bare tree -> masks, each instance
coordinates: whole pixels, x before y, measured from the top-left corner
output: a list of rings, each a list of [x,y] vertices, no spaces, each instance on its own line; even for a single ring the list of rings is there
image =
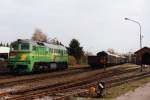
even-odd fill
[[[40,29],[35,29],[34,34],[33,32],[32,40],[43,42],[47,42],[47,35],[43,33]]]
[[[60,45],[64,46],[56,37],[54,38],[50,38],[48,39],[48,43],[51,43],[56,45]]]
[[[112,54],[115,54],[115,50],[111,48],[108,48],[107,51],[108,52]]]
[[[92,56],[94,54],[92,52],[86,51],[85,51],[84,55],[87,56]]]
[[[49,43],[56,44],[57,38],[56,37],[54,38],[49,39]]]

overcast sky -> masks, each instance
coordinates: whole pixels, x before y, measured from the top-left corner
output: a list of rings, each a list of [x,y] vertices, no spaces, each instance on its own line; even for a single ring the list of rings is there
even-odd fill
[[[0,41],[6,42],[10,42],[15,40],[19,38],[30,38],[35,29],[35,28],[39,28],[50,37],[52,38],[56,37],[66,45],[68,45],[71,39],[75,38],[79,40],[85,51],[87,50],[94,53],[103,50],[107,50],[108,48],[112,48],[119,52],[125,52],[134,51],[139,49],[139,27],[136,23],[129,21],[124,20],[124,17],[127,17],[136,20],[140,22],[142,27],[142,33],[144,37],[143,40],[143,46],[150,46],[150,0],[0,0]]]

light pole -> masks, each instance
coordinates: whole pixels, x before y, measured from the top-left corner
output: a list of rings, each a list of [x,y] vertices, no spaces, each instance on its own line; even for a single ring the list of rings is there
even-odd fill
[[[123,19],[128,20],[138,24],[140,29],[140,50],[142,47],[142,41],[141,28],[141,24],[137,21],[127,18],[125,18]],[[142,58],[140,53],[140,59],[141,59],[140,63],[141,67],[141,73],[143,69],[142,66]]]

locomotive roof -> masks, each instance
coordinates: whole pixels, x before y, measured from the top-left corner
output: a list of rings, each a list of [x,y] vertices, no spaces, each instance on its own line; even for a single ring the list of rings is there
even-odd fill
[[[20,41],[23,43],[29,43],[35,45],[42,45],[50,48],[57,49],[61,49],[66,50],[66,47],[65,47],[61,45],[57,45],[49,43],[42,42],[30,40],[31,39],[19,39],[16,41],[12,43],[14,43]]]

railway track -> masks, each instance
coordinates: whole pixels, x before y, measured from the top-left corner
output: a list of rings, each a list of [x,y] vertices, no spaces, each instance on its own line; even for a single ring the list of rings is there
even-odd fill
[[[67,70],[54,72],[50,73],[46,73],[45,75],[45,73],[39,74],[28,75],[22,76],[6,76],[9,78],[2,78],[4,79],[0,81],[0,88],[3,88],[7,86],[12,86],[18,84],[22,84],[36,81],[52,78],[59,77],[63,75],[64,76],[77,74],[79,73],[91,71],[91,68],[77,68],[79,69],[72,68],[74,69],[69,69]]]
[[[86,69],[84,70],[89,69],[91,68],[89,67],[83,67],[79,68],[71,67],[71,68],[64,70],[58,70],[52,71],[38,72],[29,74],[17,75],[16,73],[16,75],[13,73],[9,71],[5,72],[6,71],[1,71],[0,74],[0,79],[6,79],[10,78],[11,80],[11,78],[20,77],[26,77],[35,76],[39,74],[41,75],[45,74],[49,74],[58,73],[59,72],[60,73],[65,71],[65,72],[67,71],[80,70],[84,69],[82,70]]]
[[[127,82],[132,81],[140,79],[147,77],[149,77],[150,75],[150,70],[146,70],[148,71],[137,73],[131,73],[127,75],[125,74],[121,76],[116,76],[111,79],[112,78],[106,78],[108,79],[104,80],[106,83],[106,87],[109,88],[120,85],[124,83],[129,83]]]
[[[16,76],[17,75],[13,76],[15,75],[6,74],[6,76],[4,75],[5,76],[0,76],[0,79],[4,79],[0,81],[0,88],[3,87],[8,86],[12,86],[18,84],[18,83],[21,84],[25,82],[31,82],[38,81],[42,79],[42,80],[44,79],[58,77],[64,75],[72,75],[84,72],[88,72],[92,70],[91,69],[90,67],[84,67],[80,68],[71,68],[67,70],[63,71],[58,71],[47,73],[36,74],[30,75]],[[111,70],[115,68],[115,69],[119,68],[119,66],[116,66],[108,68],[108,70]],[[102,72],[103,70],[104,69],[100,69],[99,72]],[[122,67],[125,68],[129,68],[127,67]]]
[[[56,95],[58,93],[62,93],[64,92],[65,94],[65,91],[69,91],[74,90],[86,88],[91,86],[97,83],[98,80],[108,77],[113,76],[120,75],[126,73],[132,72],[139,71],[139,68],[129,69],[125,69],[127,70],[123,69],[122,70],[118,68],[114,70],[109,70],[105,72],[98,73],[94,75],[89,78],[90,77],[82,78],[77,80],[71,81],[66,81],[61,83],[50,85],[40,86],[33,88],[27,89],[16,91],[10,92],[6,94],[9,95],[9,100],[20,100],[20,99],[24,100],[28,100],[37,98],[42,97],[48,95]]]
[[[150,75],[150,69],[144,72],[136,73],[138,72],[131,72],[122,74],[118,76],[114,75],[114,76],[110,78],[111,77],[101,79],[101,81],[105,82],[106,89],[109,88],[113,87],[126,83],[137,80],[147,77],[149,77]],[[86,84],[82,86],[78,87],[73,87],[65,90],[59,91],[55,94],[51,95],[48,96],[52,96],[53,100],[61,100],[69,96],[78,95],[76,94],[80,94],[84,93],[83,94],[87,93],[88,95],[89,90],[87,88],[92,86],[93,87],[97,87],[97,81],[93,81],[95,82],[91,82],[90,84]]]

